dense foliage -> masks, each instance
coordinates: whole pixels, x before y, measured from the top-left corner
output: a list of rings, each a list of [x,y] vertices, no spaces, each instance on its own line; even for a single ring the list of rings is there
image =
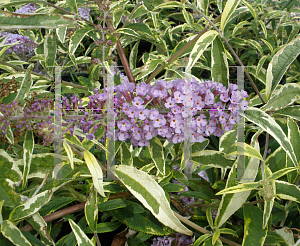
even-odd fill
[[[113,245],[155,246],[216,245],[298,245],[300,228],[300,177],[299,173],[300,155],[300,83],[300,25],[300,5],[298,1],[220,0],[175,1],[153,0],[136,1],[68,0],[3,0],[0,4],[0,143],[0,245]]]

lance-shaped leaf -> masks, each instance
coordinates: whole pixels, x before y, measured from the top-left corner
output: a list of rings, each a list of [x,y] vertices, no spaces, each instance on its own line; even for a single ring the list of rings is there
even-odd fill
[[[263,229],[265,229],[269,220],[273,208],[275,197],[276,191],[275,180],[270,180],[269,182],[271,183],[264,185],[263,189],[265,190],[267,197],[264,197],[264,204],[263,221]],[[267,196],[270,195],[270,197]],[[271,187],[271,191],[270,189]],[[266,190],[267,188],[267,192]],[[269,193],[271,194],[268,194]]]
[[[0,23],[1,29],[41,29],[41,28],[48,29],[54,29],[58,27],[70,25],[75,24],[76,21],[74,19],[66,17],[60,14],[49,13],[43,14],[29,14],[31,15],[19,14],[13,13],[0,10]]]
[[[161,174],[165,175],[165,160],[164,155],[163,146],[160,140],[156,137],[149,141],[150,143],[148,147],[151,157],[156,167]]]
[[[218,151],[208,150],[202,150],[204,151],[197,152],[192,154],[192,161],[194,162],[193,169],[197,167],[200,163],[200,165],[205,165],[213,167],[222,168],[231,168],[234,162],[235,161],[226,159],[223,153]]]
[[[219,228],[228,220],[230,216],[236,212],[246,201],[252,190],[247,191],[240,192],[233,194],[223,194],[221,202],[217,214],[215,221],[215,225]],[[260,161],[259,159],[253,158],[245,157],[245,168],[244,177],[239,181],[242,183],[248,183],[255,179],[257,174]],[[228,176],[229,178],[226,183],[226,188],[234,187],[235,183],[234,179],[236,179],[236,167],[233,165]],[[252,145],[255,149],[259,151],[260,147],[258,141],[253,141]]]
[[[290,83],[282,86],[270,100],[261,108],[263,111],[272,110],[277,110],[285,107],[291,104],[295,101],[300,99],[300,84]]]
[[[163,224],[171,228],[176,231],[186,235],[191,235],[194,233],[186,228],[179,220],[174,214],[170,207],[170,205],[161,186],[150,176],[146,173],[135,168],[131,166],[120,165],[116,167],[115,172],[117,176],[126,187],[146,208]]]
[[[277,86],[281,80],[284,74],[287,70],[292,62],[297,58],[300,53],[300,37],[297,37],[282,48],[274,55],[268,66],[267,72],[266,87],[266,99],[269,100],[273,91],[274,91]]]
[[[73,220],[69,219],[68,222],[69,220],[70,225],[75,236],[78,244],[78,246],[94,246],[94,244],[92,242],[81,229]]]
[[[211,59],[211,74],[213,81],[219,82],[221,83],[228,88],[229,76],[229,70],[227,58],[224,46],[222,42],[218,36],[213,42],[212,44]]]
[[[14,100],[15,101],[19,100],[17,101],[21,104],[24,104],[25,102],[24,98],[25,99],[27,97],[30,90],[33,82],[31,77],[31,73],[33,69],[34,65],[35,64],[30,64],[27,69],[25,73],[25,75],[20,87],[17,95]]]
[[[55,65],[56,55],[57,51],[56,40],[56,36],[52,33],[47,35],[46,34],[44,41],[44,48],[45,64],[46,66],[50,66],[51,67]],[[51,69],[50,67],[49,69]]]
[[[122,142],[120,150],[121,159],[121,163],[124,165],[127,165],[132,166],[133,164],[133,160],[132,155],[128,148],[127,144],[124,142]]]
[[[95,188],[101,196],[106,197],[104,193],[103,184],[103,173],[101,168],[93,154],[91,154],[88,150],[84,151],[84,158],[88,167],[89,170],[92,176],[93,183],[95,187]]]
[[[267,235],[267,229],[263,229],[262,227],[263,219],[263,213],[257,206],[246,204],[243,205],[244,222],[245,220],[244,230],[244,234],[242,246],[258,245],[263,246]]]
[[[260,185],[260,183],[258,182],[253,182],[249,183],[245,183],[241,184],[228,188],[222,190],[215,194],[218,195],[225,194],[236,193],[251,190],[257,189]]]
[[[226,25],[230,19],[230,18],[235,11],[240,2],[240,0],[228,0],[226,3],[226,4],[221,17],[221,31],[223,32],[225,28]]]
[[[62,43],[66,42],[65,41],[66,34],[67,28],[65,25],[64,27],[62,27],[56,28],[56,32],[58,40]]]
[[[92,231],[97,231],[98,214],[97,197],[97,191],[93,188],[95,187],[91,186],[90,191],[89,197],[86,203],[85,204],[85,215],[87,222],[89,226]]]
[[[285,168],[281,170],[279,170],[273,173],[272,174],[269,178],[268,176],[268,180],[274,179],[272,180],[274,180],[278,179],[283,176],[287,174],[292,171],[297,170],[300,168],[298,167],[287,167],[289,168]]]
[[[279,143],[289,156],[293,162],[296,167],[298,164],[293,148],[289,140],[281,128],[272,117],[267,114],[261,110],[257,108],[252,107],[248,107],[248,108],[245,112],[245,118],[250,121],[254,123],[275,138],[278,143]]]
[[[294,119],[300,121],[300,105],[292,105],[294,106],[289,106],[282,109],[278,110],[274,113],[274,116],[281,115],[289,116]]]
[[[45,204],[49,202],[52,196],[53,192],[52,190],[47,190],[45,191],[40,193],[31,198],[24,203],[18,206],[10,213],[9,220],[13,221],[23,219],[28,217],[38,212]]]
[[[74,163],[73,156],[73,152],[70,146],[67,142],[67,141],[64,140],[63,142],[63,146],[67,154],[70,161],[70,165],[73,170],[74,168]]]
[[[34,147],[34,138],[33,131],[27,131],[25,135],[25,140],[23,146],[23,164],[24,162],[23,171],[23,178],[22,185],[22,189],[23,191],[25,187],[27,182],[27,178],[30,170],[32,155]]]
[[[12,130],[10,125],[6,126],[7,130],[6,131],[5,137],[6,135],[6,137],[9,141],[12,146],[14,143],[14,138]],[[0,111],[0,116],[4,116],[3,115]],[[1,131],[4,132],[4,130]]]
[[[72,54],[74,54],[78,46],[81,42],[82,40],[90,31],[95,30],[94,28],[87,26],[82,28],[81,28],[75,31],[70,40],[69,51]]]
[[[32,244],[26,239],[18,228],[11,222],[7,220],[4,220],[1,226],[1,231],[3,236],[4,236],[14,244],[14,245],[19,246],[32,246]]]
[[[47,230],[47,224],[43,218],[39,213],[34,213],[31,218],[27,219],[27,223],[28,221],[32,226],[41,236],[41,241],[46,245],[50,244],[54,245],[55,244],[53,240],[50,236]]]
[[[4,202],[4,200],[3,200],[1,201],[0,202],[0,227],[2,223],[3,222],[2,209]]]
[[[282,199],[294,201],[300,203],[300,190],[296,185],[286,182],[278,180],[275,180],[276,190],[276,195],[280,198]]]
[[[67,5],[71,8],[72,12],[77,13],[78,13],[77,5],[76,0],[66,0]]]
[[[238,143],[233,144],[229,150],[228,151],[229,153],[225,156],[238,155],[242,155],[251,157],[256,158],[262,160],[264,160],[263,159],[260,153],[256,149],[249,145],[245,143],[238,142]]]
[[[218,34],[216,31],[212,30],[211,30],[207,32],[200,37],[195,44],[190,54],[189,60],[187,66],[186,71],[190,71],[191,69],[195,64],[201,56],[206,49],[214,40]]]

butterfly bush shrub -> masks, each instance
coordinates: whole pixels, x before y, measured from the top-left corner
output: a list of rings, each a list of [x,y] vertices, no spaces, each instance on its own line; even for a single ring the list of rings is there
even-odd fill
[[[155,246],[214,245],[269,245],[276,244],[295,245],[294,232],[299,229],[299,155],[296,151],[300,145],[299,116],[299,32],[298,2],[246,1],[153,1],[145,0],[136,4],[123,1],[56,1],[4,1],[0,3],[0,70],[0,140],[0,170],[3,175],[0,179],[0,243],[9,245],[69,245],[71,241],[75,244],[96,245],[111,245],[118,244]],[[245,69],[245,89],[240,91],[234,81],[237,75],[230,66],[240,66]],[[62,68],[61,95],[54,95],[57,86],[52,68],[57,66]],[[245,122],[244,144],[237,143],[237,122]],[[111,74],[114,85],[109,87],[105,70],[121,65],[123,70]],[[186,71],[191,70],[191,81],[187,81],[179,65],[186,65]],[[240,177],[236,166],[244,168],[247,179]],[[113,117],[113,125],[107,123],[109,112]],[[242,166],[237,157],[244,155]],[[114,237],[106,243],[109,233]],[[190,176],[185,172],[186,168],[191,170]]]

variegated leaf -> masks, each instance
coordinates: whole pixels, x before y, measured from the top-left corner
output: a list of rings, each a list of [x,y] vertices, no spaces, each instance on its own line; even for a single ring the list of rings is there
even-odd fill
[[[6,220],[2,223],[1,227],[1,231],[3,236],[4,236],[14,244],[14,245],[19,246],[32,246],[32,244],[25,238],[21,232],[11,221]]]
[[[27,131],[25,135],[25,140],[23,146],[23,164],[24,162],[23,171],[23,178],[22,185],[22,189],[23,191],[25,187],[27,182],[27,178],[30,170],[32,155],[34,147],[34,138],[33,131]]]
[[[85,234],[81,229],[73,220],[69,219],[68,222],[69,220],[70,225],[75,236],[78,244],[78,246],[94,246],[94,244],[92,242]]]

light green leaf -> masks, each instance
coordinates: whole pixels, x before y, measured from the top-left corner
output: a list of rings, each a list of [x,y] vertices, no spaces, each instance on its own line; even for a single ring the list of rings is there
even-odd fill
[[[98,214],[97,197],[97,191],[93,188],[95,187],[91,186],[88,200],[87,201],[85,204],[85,214],[86,220],[89,226],[92,231],[97,231]]]
[[[245,183],[241,184],[228,188],[225,189],[216,193],[216,195],[227,194],[233,193],[237,193],[245,191],[257,189],[259,187],[260,183],[258,182],[252,182],[250,183]]]
[[[272,198],[269,197],[265,198],[264,196],[264,204],[263,221],[263,229],[266,229],[267,224],[271,214],[272,210],[274,204],[275,196],[272,195]],[[271,180],[269,181],[270,183],[266,185],[272,187],[272,193],[275,194],[276,194],[276,191],[275,180]],[[265,188],[265,184],[263,188],[264,190]]]
[[[82,40],[90,31],[95,30],[94,28],[86,26],[86,27],[81,28],[75,31],[70,40],[69,49],[70,54],[74,54],[79,44],[80,44]]]
[[[8,30],[17,29],[42,29],[40,28],[49,29],[54,29],[58,27],[64,26],[71,25],[75,24],[75,20],[71,18],[66,17],[60,14],[47,13],[45,14],[34,14],[26,15],[13,13],[0,10],[0,23],[1,29],[10,29]]]
[[[91,154],[88,150],[84,151],[84,158],[88,167],[89,170],[92,176],[93,183],[95,187],[95,188],[102,197],[106,197],[104,193],[103,184],[103,173],[101,168],[97,161],[97,160],[93,154]]]
[[[282,48],[275,54],[270,62],[267,70],[266,91],[266,99],[269,100],[273,91],[274,91],[277,86],[281,80],[284,74],[287,70],[292,62],[297,58],[300,53],[300,37],[297,37]]]
[[[212,228],[213,226],[213,221],[211,211],[211,207],[208,207],[206,211],[206,217],[210,227]]]
[[[260,25],[262,29],[265,36],[265,39],[269,38],[268,37],[267,33],[267,29],[263,21],[262,20],[258,20],[258,22]]]
[[[294,119],[300,121],[300,105],[292,105],[294,106],[289,106],[276,111],[274,114],[274,116],[277,115],[282,115],[289,116]]]
[[[25,238],[21,232],[18,227],[17,227],[11,222],[7,220],[4,220],[1,226],[1,231],[3,236],[4,236],[14,244],[14,245],[19,246],[32,246],[32,244]]]
[[[261,110],[253,107],[248,107],[246,111],[245,112],[245,118],[250,121],[254,123],[267,132],[273,137],[276,139],[276,140],[282,147],[290,157],[296,167],[298,164],[297,159],[293,150],[293,148],[289,140],[281,128],[272,117],[267,114]]]
[[[9,219],[10,221],[14,221],[26,218],[38,212],[44,205],[50,201],[52,196],[53,192],[52,190],[47,190],[45,191],[40,193],[31,198],[24,203],[16,207],[10,214]]]
[[[147,24],[141,23],[131,23],[133,24],[126,25],[126,28],[135,30],[136,31],[141,32],[139,33],[146,35],[148,39],[149,38],[153,39],[153,35],[154,36],[150,28]]]
[[[238,31],[246,25],[251,25],[251,23],[247,21],[241,21],[243,22],[239,22],[234,28],[232,34],[232,36],[235,36]]]
[[[251,3],[250,5],[247,1],[243,0],[242,1],[242,2],[245,6],[246,4],[246,6],[249,10],[254,19],[256,20],[257,16],[255,11],[251,5]]]
[[[240,0],[228,0],[226,3],[224,10],[221,17],[221,31],[223,32],[224,30],[226,25],[230,19],[231,15],[233,14],[240,2]]]
[[[137,57],[139,44],[141,42],[137,41],[133,47],[130,54],[129,61],[130,69],[133,70],[136,68]]]
[[[33,131],[27,131],[24,138],[23,149],[23,164],[24,162],[23,171],[23,178],[22,185],[22,189],[23,191],[26,186],[27,180],[27,178],[30,170],[32,155],[34,147],[34,138]]]
[[[149,141],[150,143],[148,147],[151,157],[155,165],[159,172],[163,175],[165,175],[165,162],[164,155],[163,146],[160,140],[156,137]]]
[[[23,99],[27,98],[31,88],[33,82],[31,77],[31,73],[34,67],[34,64],[30,64],[27,69],[25,73],[24,79],[23,79],[20,87],[18,91],[18,93],[14,100],[14,101],[18,101],[20,104],[24,104],[25,102],[25,100]]]
[[[267,40],[261,39],[261,41],[263,41],[267,46],[271,52],[272,54],[274,49],[273,47]]]
[[[81,229],[73,220],[69,219],[68,220],[69,222],[73,232],[76,238],[78,245],[79,246],[94,246],[94,244],[92,242],[85,234]]]
[[[292,230],[288,230],[290,229],[286,227],[283,227],[283,228],[275,230],[276,233],[279,234],[286,244],[287,245],[294,245],[295,241],[294,243],[294,236]]]
[[[133,160],[132,155],[128,148],[127,144],[124,142],[122,142],[120,150],[121,159],[121,163],[124,165],[132,166],[133,164]]]
[[[262,56],[260,59],[256,68],[255,78],[257,79],[263,65],[268,56]]]
[[[66,0],[67,5],[71,8],[72,12],[77,13],[78,13],[77,5],[76,0]]]
[[[44,46],[45,64],[46,66],[50,66],[49,70],[53,69],[51,67],[52,66],[56,65],[55,64],[57,50],[56,41],[56,36],[52,34],[46,35],[45,37]]]
[[[4,200],[0,201],[0,227],[3,221],[2,210],[4,202]]]
[[[74,168],[74,163],[73,156],[73,152],[70,146],[67,142],[68,141],[63,140],[63,146],[67,154],[70,161],[70,165],[73,170]]]
[[[244,234],[242,246],[247,246],[258,245],[263,246],[265,240],[267,236],[267,228],[265,229],[262,228],[263,219],[263,213],[258,207],[254,205],[245,204],[243,205],[244,221],[245,221],[244,228]]]
[[[169,203],[165,196],[165,192],[161,186],[145,172],[140,171],[134,167],[130,166],[120,165],[116,167],[115,172],[117,176],[126,187],[146,208],[163,224],[169,227],[178,232],[182,233],[186,235],[191,235],[194,233],[182,225],[178,218],[174,215]]]
[[[199,59],[208,46],[211,44],[218,34],[216,31],[212,30],[210,30],[204,34],[198,39],[193,48],[191,53],[190,54],[188,63],[186,69],[186,71],[190,71],[191,69]]]
[[[251,157],[256,158],[262,160],[264,160],[263,159],[260,153],[256,149],[249,145],[245,143],[237,142],[232,145],[228,151],[229,153],[225,156],[238,155],[242,155]]]
[[[6,133],[7,134],[4,134],[4,130],[1,130],[6,137],[13,146],[14,142],[14,138],[12,130],[10,125],[5,127],[7,128]],[[3,115],[0,111],[0,116],[4,116]]]
[[[216,241],[219,239],[220,235],[220,230],[218,229],[217,228],[213,235],[212,240],[212,244],[215,245]]]
[[[238,234],[233,230],[228,228],[223,228],[219,229],[221,234],[229,234],[234,236],[238,238],[239,238]]]
[[[72,137],[69,133],[65,133],[64,136],[66,140],[67,141],[73,144],[82,148],[83,148],[83,145],[82,144],[75,134],[73,135]],[[75,133],[75,131],[73,132]],[[82,136],[84,136],[83,134]]]
[[[264,55],[263,50],[261,46],[257,41],[253,40],[246,40],[246,42],[258,50],[262,56]]]
[[[268,176],[268,180],[272,180],[270,179],[274,180],[278,179],[283,176],[292,171],[297,170],[300,168],[298,167],[287,167],[289,168],[285,168],[281,170],[279,170],[273,173],[272,174],[269,178]]]
[[[235,130],[230,130],[232,131],[227,131],[220,137],[219,144],[219,151],[227,154],[229,150],[233,143],[235,143],[237,138],[237,131]]]
[[[280,198],[282,199],[294,201],[300,203],[300,188],[297,186],[293,184],[290,184],[290,183],[278,180],[275,180],[276,190],[276,195]]]
[[[201,165],[205,165],[213,167],[222,168],[231,168],[234,162],[235,161],[226,159],[223,153],[218,151],[208,150],[202,150],[204,151],[197,152],[192,154],[192,160],[194,164],[193,167],[193,169],[200,164]]]
[[[114,33],[116,33],[125,34],[127,36],[131,36],[136,38],[140,38],[140,35],[138,33],[131,29],[127,28],[121,28],[117,29]]]
[[[233,194],[224,194],[221,201],[215,221],[215,225],[219,228],[229,219],[231,215],[235,213],[246,201],[251,192],[250,190],[246,191]],[[245,157],[245,170],[244,175],[240,181],[242,183],[248,183],[255,179],[258,171],[259,163],[260,163],[259,159],[253,158]],[[225,188],[229,188],[235,186],[236,173],[237,171],[235,166],[233,165],[229,174],[228,177]],[[258,141],[253,141],[252,145],[258,152],[260,149]]]
[[[205,234],[203,235],[202,235],[197,239],[193,245],[196,246],[200,246],[202,242],[203,242],[210,237],[212,237],[212,234]]]
[[[208,12],[209,0],[197,0],[197,6],[201,11],[203,14],[208,15]]]
[[[105,222],[97,224],[97,233],[103,233],[115,231],[116,229],[122,225],[120,222],[116,221],[117,222]],[[84,230],[85,234],[86,233],[94,234],[94,230],[93,232],[89,227],[86,227]]]
[[[270,110],[278,110],[287,106],[291,104],[295,101],[300,99],[300,85],[295,83],[290,83],[282,86],[276,93],[261,109],[265,111]]]
[[[227,58],[224,46],[222,42],[218,36],[213,42],[212,44],[211,61],[211,74],[213,81],[219,82],[221,83],[228,88],[229,76],[229,70]]]
[[[64,27],[62,27],[56,28],[56,32],[58,39],[61,43],[64,43],[65,41],[66,34],[67,28],[65,25]]]

